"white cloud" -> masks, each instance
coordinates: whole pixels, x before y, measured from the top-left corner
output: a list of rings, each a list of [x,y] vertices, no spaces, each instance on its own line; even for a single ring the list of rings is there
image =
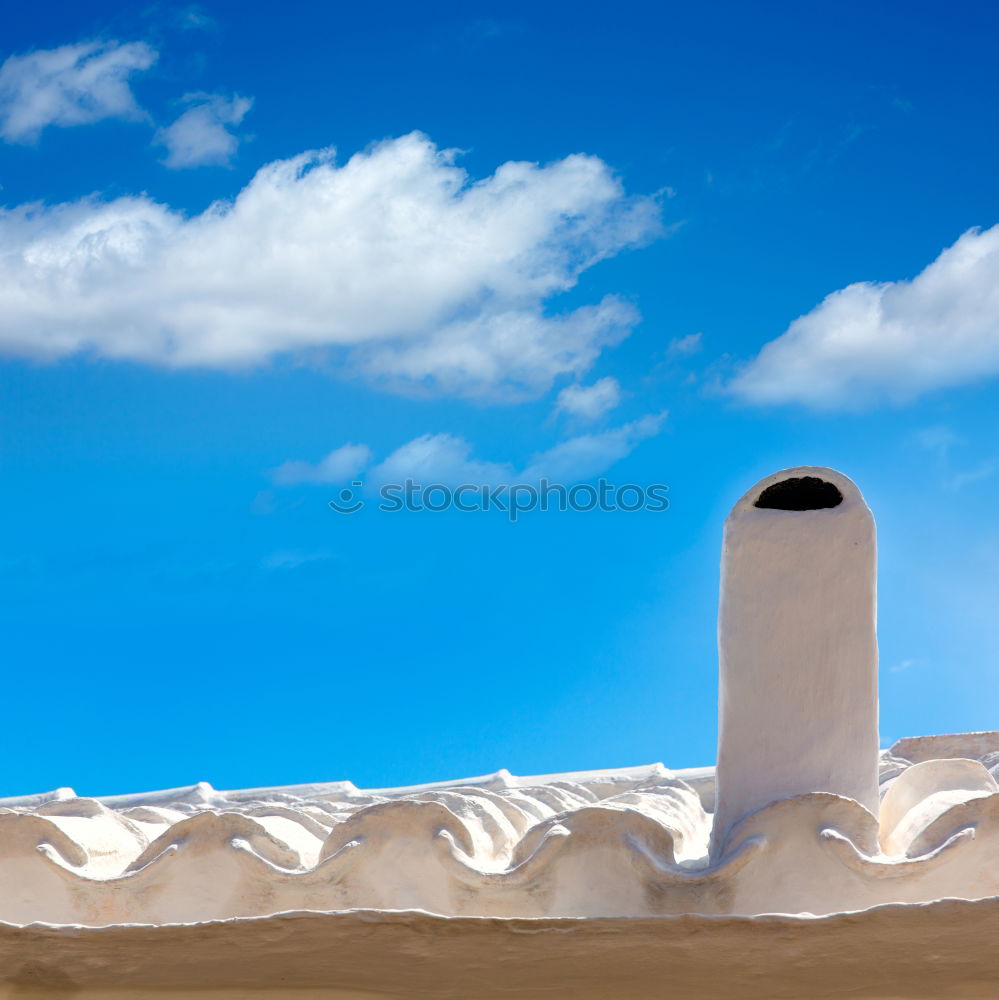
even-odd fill
[[[217,22],[198,4],[191,4],[177,11],[176,20],[180,27],[187,29],[203,30],[217,28]]]
[[[547,315],[548,300],[573,287],[581,273],[602,259],[647,241],[661,231],[659,203],[653,198],[628,198],[607,165],[594,156],[574,155],[547,165],[508,161],[487,178],[472,184],[450,151],[439,151],[426,137],[416,133],[378,144],[337,167],[330,151],[307,154],[263,167],[232,203],[216,204],[191,219],[141,195],[105,202],[94,198],[50,207],[31,204],[0,213],[0,351],[52,359],[78,352],[171,366],[252,366],[285,354],[325,360],[343,355],[349,368],[395,386],[419,384],[459,394],[538,394],[557,376],[584,373],[603,347],[624,338],[639,318],[633,307],[611,296],[593,306]]]
[[[621,399],[620,385],[616,379],[608,376],[598,380],[588,387],[577,384],[567,386],[559,393],[556,402],[556,410],[561,411],[585,420],[596,420],[617,406]]]
[[[230,100],[220,95],[204,94],[191,94],[184,98],[191,106],[171,124],[158,132],[154,141],[166,147],[167,153],[163,163],[170,168],[186,168],[207,165],[228,165],[235,154],[240,140],[229,128],[239,125],[252,106],[252,100],[235,94]]]
[[[882,283],[860,282],[828,295],[814,310],[794,321],[783,335],[768,344],[729,385],[729,390],[749,403],[802,403],[819,409],[848,408],[883,401],[904,402],[931,390],[976,381],[999,374],[999,225],[987,230],[970,230],[912,280]]]
[[[999,469],[999,459],[989,458],[978,462],[974,468],[963,472],[955,473],[947,484],[952,491],[957,491],[969,486],[981,482],[994,476]]]
[[[315,464],[300,460],[287,461],[272,471],[271,475],[274,482],[279,485],[292,485],[306,483],[335,483],[354,479],[362,472],[371,459],[371,451],[366,445],[348,443],[332,451]]]
[[[601,474],[633,451],[641,441],[658,434],[668,414],[662,413],[649,415],[620,427],[599,433],[580,435],[569,439],[535,456],[521,475],[525,482],[534,482],[541,478],[566,483],[582,481]]]
[[[403,483],[407,478],[422,484],[439,483],[452,486],[463,483],[494,484],[509,482],[515,474],[511,465],[473,459],[471,445],[462,438],[443,433],[435,435],[425,434],[400,447],[370,471],[369,481],[376,485],[387,483]]]
[[[261,561],[261,568],[273,571],[293,571],[303,567],[329,561],[333,558],[332,554],[325,550],[314,551],[288,550],[280,550],[270,554]]]
[[[934,425],[917,430],[913,435],[914,440],[919,446],[935,455],[939,460],[944,461],[949,459],[951,451],[957,446],[964,444],[964,440],[951,429],[944,425]]]
[[[51,125],[68,126],[87,124],[108,118],[138,119],[144,116],[129,86],[129,76],[147,69],[156,61],[157,53],[143,42],[120,43],[95,41],[68,45],[9,57],[0,68],[0,136],[11,142],[34,142],[44,128]]]
[[[488,485],[537,482],[543,478],[563,484],[574,484],[600,475],[635,449],[640,442],[659,433],[667,415],[664,411],[607,431],[573,437],[535,455],[524,468],[519,469],[512,464],[477,459],[470,444],[462,438],[451,434],[424,434],[401,446],[380,463],[370,468],[365,478],[369,486],[378,486],[388,483],[404,483],[407,479],[424,486],[439,483],[448,486],[463,484]],[[296,477],[279,480],[284,484],[307,482],[333,482],[350,480],[358,473],[345,471],[338,479]],[[331,453],[331,457],[347,449],[363,449],[363,445],[348,445]],[[286,463],[282,469],[306,463]]]
[[[935,457],[942,483],[946,489],[955,492],[990,478],[999,470],[999,458],[992,456],[980,460],[971,468],[958,470],[951,456],[964,450],[968,442],[946,425],[934,425],[916,430],[911,437],[914,442]]]
[[[696,353],[700,351],[702,347],[702,332],[696,332],[681,337],[672,339],[667,349],[668,353],[675,356],[688,356]]]

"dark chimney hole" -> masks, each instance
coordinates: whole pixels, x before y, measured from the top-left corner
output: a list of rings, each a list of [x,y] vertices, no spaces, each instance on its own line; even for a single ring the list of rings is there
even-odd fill
[[[773,484],[765,489],[756,500],[754,506],[758,508],[799,511],[833,508],[842,503],[843,497],[839,489],[833,484],[816,477],[806,476],[786,479]]]

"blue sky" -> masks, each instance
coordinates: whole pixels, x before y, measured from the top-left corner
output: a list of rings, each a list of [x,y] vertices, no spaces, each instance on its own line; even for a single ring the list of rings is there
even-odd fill
[[[856,479],[877,516],[879,543],[882,738],[999,726],[987,692],[997,675],[999,228],[994,48],[999,12],[980,4],[370,4],[363,8],[288,2],[280,6],[60,3],[20,8],[6,19],[0,73],[0,425],[3,524],[0,580],[7,687],[4,795],[68,785],[90,795],[210,781],[219,788],[346,778],[373,787],[493,772],[539,773],[660,761],[677,768],[712,762],[716,736],[715,623],[721,526],[728,508],[763,474],[798,464],[833,465]],[[352,481],[375,485],[411,473],[427,482],[493,482],[547,474],[564,482],[668,483],[667,512],[530,512],[514,523],[494,512],[332,512],[327,502]]]

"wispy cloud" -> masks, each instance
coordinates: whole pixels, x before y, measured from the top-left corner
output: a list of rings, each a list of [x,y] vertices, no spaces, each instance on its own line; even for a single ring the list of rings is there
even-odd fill
[[[189,94],[183,100],[190,105],[173,123],[157,132],[154,142],[166,147],[167,154],[163,161],[166,166],[176,169],[210,165],[228,166],[237,150],[240,138],[231,130],[240,124],[252,106],[252,99],[235,95],[231,99],[215,94]]]
[[[964,488],[992,477],[999,469],[999,458],[989,456],[979,460],[972,468],[956,469],[960,456],[955,461],[955,455],[969,443],[946,425],[934,425],[917,430],[912,437],[916,444],[935,457],[942,483],[946,489],[956,492]]]
[[[621,400],[620,385],[616,379],[608,376],[601,379],[588,386],[576,384],[565,387],[558,395],[556,402],[556,410],[566,413],[578,418],[591,421],[598,419],[617,406]]]
[[[323,459],[315,463],[299,460],[287,461],[272,471],[272,478],[276,485],[294,485],[308,483],[336,483],[354,479],[367,466],[371,458],[371,450],[364,444],[346,444],[328,453]]]
[[[948,460],[954,448],[965,443],[963,439],[950,428],[944,425],[935,425],[919,429],[913,434],[913,438],[920,447],[934,455],[937,459],[943,462]]]
[[[181,28],[193,30],[205,30],[217,27],[217,22],[205,10],[201,5],[194,3],[186,6],[177,11],[176,20]]]
[[[954,473],[949,482],[951,490],[957,491],[988,479],[995,475],[999,468],[999,461],[995,458],[988,458],[979,462],[972,469]]]
[[[696,332],[677,338],[671,339],[667,349],[668,354],[675,357],[681,357],[690,356],[699,352],[702,348],[702,332]]]
[[[268,555],[261,562],[261,568],[271,571],[288,572],[296,570],[306,566],[327,562],[334,558],[327,550],[312,551],[290,550],[279,550]]]
[[[504,483],[535,483],[542,479],[568,484],[581,482],[602,474],[633,451],[641,442],[659,433],[667,416],[663,411],[603,432],[575,436],[533,456],[525,466],[519,467],[513,463],[483,460],[476,457],[471,444],[459,436],[445,433],[421,435],[398,448],[364,474],[367,485],[376,487],[388,483],[401,483],[408,479],[416,483],[455,486],[460,484],[493,485]],[[361,475],[356,465],[344,464],[338,479],[332,476],[337,463],[329,460],[344,453],[370,453],[364,445],[344,445],[315,466],[300,462],[286,463],[277,471],[293,468],[295,473],[274,479],[280,485],[345,482]],[[325,466],[329,474],[302,476],[298,470],[307,469],[313,471]]]
[[[494,484],[512,481],[516,474],[511,464],[479,460],[474,457],[472,447],[466,440],[454,435],[443,433],[435,435],[425,434],[403,445],[370,470],[368,481],[375,485],[411,480],[422,483],[440,483],[453,486],[463,483]]]
[[[604,432],[580,435],[569,439],[534,457],[522,474],[522,480],[532,482],[545,478],[568,483],[582,481],[601,474],[633,451],[640,442],[659,433],[667,415],[664,411]]]
[[[782,335],[770,343],[729,383],[728,390],[746,402],[761,404],[799,403],[818,409],[854,408],[886,401],[903,403],[932,390],[999,376],[999,225],[988,230],[970,230],[912,280],[878,283],[860,281],[831,294],[811,312],[794,321]]]
[[[193,219],[141,195],[105,202],[93,198],[52,207],[24,206],[0,214],[0,351],[53,359],[78,352],[170,366],[254,366],[280,355],[343,359],[349,372],[363,374],[390,388],[420,386],[454,394],[519,396],[544,392],[557,376],[584,374],[604,347],[625,338],[639,318],[634,307],[613,296],[582,308],[550,313],[549,301],[574,285],[583,271],[609,256],[646,242],[661,231],[658,199],[628,197],[607,165],[593,156],[575,155],[547,165],[508,161],[490,177],[473,183],[454,162],[455,152],[438,150],[426,137],[416,133],[380,143],[338,167],[331,151],[309,153],[265,166],[232,203],[217,204]]]
[[[157,53],[143,42],[91,41],[11,56],[0,67],[0,135],[9,142],[33,143],[46,127],[83,125],[109,118],[138,119],[144,116],[131,90],[130,77],[149,68],[156,61]]]

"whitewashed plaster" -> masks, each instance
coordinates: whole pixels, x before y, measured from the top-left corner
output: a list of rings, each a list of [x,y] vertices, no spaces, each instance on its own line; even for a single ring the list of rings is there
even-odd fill
[[[504,772],[462,781],[400,789],[360,790],[347,783],[226,792],[201,784],[190,788],[104,799],[78,798],[69,790],[0,802],[0,921],[84,924],[176,923],[271,914],[287,910],[418,909],[452,916],[561,917],[675,914],[833,913],[885,903],[999,896],[999,733],[947,737],[955,757],[912,764],[892,750],[879,756],[883,796],[879,817],[853,799],[821,791],[770,802],[734,826],[725,855],[710,856],[713,769],[670,772],[660,764],[616,771],[521,777]]]
[[[874,519],[857,487],[846,476],[829,469],[807,467],[787,470],[765,478],[739,499],[724,527],[718,630],[719,654],[719,742],[717,772],[718,805],[713,836],[719,854],[728,846],[734,825],[773,801],[811,792],[827,792],[852,799],[873,813],[877,812],[878,727],[876,613],[876,547]],[[834,506],[803,510],[774,509],[757,506],[768,487],[801,484],[831,484],[839,499]]]

